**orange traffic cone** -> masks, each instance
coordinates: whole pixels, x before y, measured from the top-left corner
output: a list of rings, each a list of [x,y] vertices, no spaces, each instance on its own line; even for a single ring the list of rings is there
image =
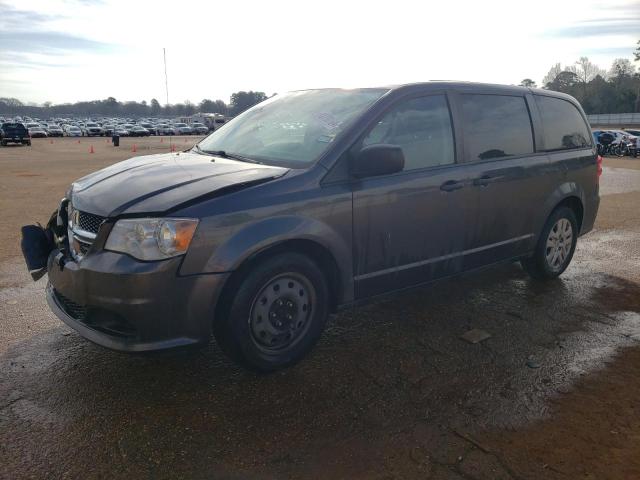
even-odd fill
[[[133,144],[131,151],[133,152],[137,152],[137,149],[136,144]]]
[[[94,153],[94,148],[92,144],[90,147],[89,153],[92,154]]]
[[[77,142],[79,145],[81,143],[80,139],[78,139]]]
[[[160,143],[163,143],[163,139],[161,136]]]
[[[171,152],[175,152],[175,145],[173,144],[171,144]]]
[[[50,140],[50,144],[53,144],[53,140],[51,138]]]
[[[108,143],[106,144],[110,143],[110,141],[107,137],[107,139],[105,139],[105,143]]]

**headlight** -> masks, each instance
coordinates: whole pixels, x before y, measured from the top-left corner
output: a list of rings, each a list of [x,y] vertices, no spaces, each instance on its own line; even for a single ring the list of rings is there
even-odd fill
[[[160,260],[184,254],[188,249],[198,224],[198,219],[170,218],[143,218],[139,219],[125,219],[117,221],[110,233],[105,246],[105,250],[126,253],[140,260]]]

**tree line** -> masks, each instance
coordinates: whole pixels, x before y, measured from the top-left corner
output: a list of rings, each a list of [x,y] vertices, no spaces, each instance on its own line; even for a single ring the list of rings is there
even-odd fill
[[[640,73],[630,60],[622,58],[615,59],[609,69],[604,69],[593,63],[586,57],[581,57],[572,65],[563,66],[559,63],[554,64],[542,81],[542,88],[567,93],[576,98],[582,105],[587,114],[640,112]],[[219,113],[233,117],[267,98],[265,92],[255,91],[240,91],[232,94],[229,105],[221,100],[203,99],[198,105],[187,101],[175,104],[161,105],[155,97],[149,103],[132,101],[121,102],[112,97],[102,100],[85,101],[52,105],[49,101],[41,105],[25,104],[14,98],[0,98],[0,114],[9,115],[26,115],[36,117],[47,117],[80,115],[85,116],[167,117],[188,116],[197,112],[210,113]],[[527,77],[519,85],[527,87],[537,87],[536,82]],[[640,62],[640,40],[634,53],[635,62]]]
[[[604,69],[593,63],[586,57],[581,57],[572,65],[563,66],[559,63],[554,64],[542,81],[542,88],[569,94],[578,100],[587,114],[618,113],[627,113],[640,112],[640,73],[629,59],[621,58],[615,59],[609,69]],[[527,87],[536,87],[537,83],[528,78],[521,81],[520,85]],[[640,40],[638,46],[633,53],[635,62],[640,62]]]
[[[102,100],[83,101],[72,103],[54,104],[47,102],[41,105],[31,104],[26,104],[15,98],[0,98],[0,114],[16,116],[28,116],[41,118],[73,116],[78,115],[82,116],[135,117],[166,117],[189,116],[197,112],[210,113],[218,113],[228,116],[234,116],[269,97],[264,92],[256,91],[240,91],[232,94],[229,105],[221,100],[203,99],[200,103],[196,104],[186,101],[182,103],[162,105],[154,98],[148,103],[144,100],[140,102],[130,101],[121,102],[112,97]]]

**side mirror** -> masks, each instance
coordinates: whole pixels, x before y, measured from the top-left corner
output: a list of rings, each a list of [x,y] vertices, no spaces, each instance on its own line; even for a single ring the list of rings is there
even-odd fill
[[[403,152],[401,147],[395,145],[383,144],[377,144],[365,147],[352,159],[351,166],[351,174],[357,178],[361,178],[392,174],[403,170],[405,161]]]

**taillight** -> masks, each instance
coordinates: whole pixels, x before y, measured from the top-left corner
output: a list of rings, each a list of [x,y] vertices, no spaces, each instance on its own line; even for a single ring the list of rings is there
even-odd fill
[[[600,177],[603,171],[603,165],[602,167],[603,159],[601,155],[597,155],[597,176]]]

